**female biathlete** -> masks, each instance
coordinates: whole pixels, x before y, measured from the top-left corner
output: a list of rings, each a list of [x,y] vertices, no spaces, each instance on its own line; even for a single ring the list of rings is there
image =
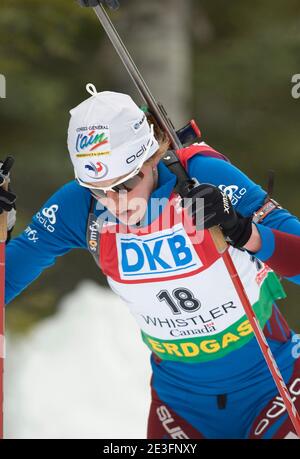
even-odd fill
[[[158,128],[149,123],[146,115],[128,95],[112,92],[98,92],[89,84],[91,96],[72,110],[68,132],[68,147],[76,178],[58,190],[35,215],[24,232],[6,245],[6,305],[60,257],[75,247],[89,250],[114,292],[124,300],[140,326],[142,339],[151,351],[152,376],[151,381],[152,400],[148,423],[148,438],[165,439],[235,438],[240,439],[295,438],[295,432],[260,350],[235,289],[208,231],[212,226],[219,225],[229,243],[229,250],[254,310],[296,405],[300,410],[300,366],[297,336],[288,326],[277,305],[277,301],[286,297],[277,275],[300,285],[300,224],[298,219],[269,197],[267,193],[219,153],[203,142],[177,151],[182,165],[200,183],[183,203],[174,190],[177,178],[162,161],[168,148],[168,143]],[[13,194],[1,190],[0,207],[7,211],[12,208]],[[202,222],[203,230],[195,231],[195,218]]]

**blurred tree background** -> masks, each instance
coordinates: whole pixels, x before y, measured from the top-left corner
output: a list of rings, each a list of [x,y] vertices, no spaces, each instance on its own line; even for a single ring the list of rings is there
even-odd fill
[[[265,187],[269,168],[276,171],[275,198],[295,215],[300,215],[299,192],[299,123],[300,101],[291,97],[291,76],[300,72],[300,5],[298,0],[254,0],[250,2],[213,0],[121,0],[121,8],[110,15],[154,94],[165,106],[178,127],[189,115],[196,119],[201,128],[204,140],[230,157],[231,161],[257,182]],[[74,0],[52,0],[46,3],[39,0],[2,0],[0,8],[0,73],[6,76],[7,98],[0,101],[0,119],[1,157],[12,153],[16,159],[13,177],[13,186],[18,196],[18,219],[15,235],[22,231],[32,216],[55,190],[74,177],[66,146],[66,134],[70,109],[86,98],[85,83],[94,82],[99,90],[115,90],[136,95],[135,90],[91,10],[80,8]],[[7,321],[10,331],[24,331],[37,321],[54,313],[58,300],[84,278],[89,278],[101,283],[106,283],[88,253],[74,251],[60,259],[7,308]],[[283,281],[289,298],[281,304],[293,329],[300,330],[300,318],[297,312],[299,289],[296,285]]]

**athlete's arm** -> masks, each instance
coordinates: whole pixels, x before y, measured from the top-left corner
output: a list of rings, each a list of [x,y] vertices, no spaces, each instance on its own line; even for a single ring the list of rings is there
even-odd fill
[[[261,240],[261,248],[255,254],[255,256],[266,263],[277,273],[295,283],[300,284],[300,223],[298,219],[285,209],[275,209],[268,215],[264,219],[261,223],[256,224],[257,229]],[[236,167],[229,163],[215,158],[207,157],[197,155],[189,160],[188,167],[190,175],[196,177],[201,182],[211,183],[227,193],[236,209],[242,216],[250,216],[262,206],[267,193]]]
[[[86,248],[85,234],[89,208],[90,198],[90,194],[88,190],[81,187],[74,182],[70,182],[57,191],[45,204],[41,209],[33,218],[29,226],[20,235],[9,242],[6,248],[6,277],[5,300],[7,304],[41,274],[44,269],[54,264],[57,257],[63,255],[73,248]]]
[[[277,230],[269,226],[264,221],[264,224],[256,224],[261,240],[261,246],[260,250],[254,253],[256,257],[265,262],[275,271],[280,275],[287,278],[294,283],[300,284],[300,235],[297,235],[287,232],[288,228],[282,227],[283,231]],[[274,210],[273,212],[279,212],[279,210]]]

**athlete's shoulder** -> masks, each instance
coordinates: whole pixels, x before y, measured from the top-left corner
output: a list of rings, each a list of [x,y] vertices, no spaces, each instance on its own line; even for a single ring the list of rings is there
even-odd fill
[[[91,195],[88,189],[81,187],[75,180],[67,183],[60,188],[50,197],[33,217],[33,221],[37,226],[47,230],[47,232],[59,235],[63,238],[76,234],[82,234],[82,242],[84,239],[86,224],[88,218],[89,208],[91,200]]]
[[[195,143],[187,147],[177,150],[177,154],[181,162],[185,168],[187,168],[189,160],[193,158],[193,157],[197,157],[198,159],[203,158],[215,158],[226,162],[230,162],[228,158],[222,153],[213,148],[205,142],[201,142],[199,143]]]
[[[179,157],[184,166],[186,167],[190,175],[195,176],[200,182],[208,182],[217,185],[221,183],[224,178],[225,173],[237,180],[239,176],[242,178],[246,178],[246,176],[243,172],[230,162],[230,160],[222,153],[218,151],[204,142],[192,145],[179,151]]]
[[[71,209],[74,214],[74,212],[82,211],[84,208],[88,208],[91,199],[91,195],[88,189],[81,186],[74,180],[65,184],[56,191],[47,201],[44,205],[55,204],[63,206],[65,210]]]
[[[60,187],[56,192],[55,194],[63,199],[76,198],[86,201],[90,199],[90,193],[88,189],[79,185],[76,180],[71,180],[73,181],[68,182]]]
[[[201,183],[209,183],[218,187],[229,196],[233,204],[238,206],[240,212],[246,215],[251,214],[261,206],[266,194],[262,187],[254,182],[247,174],[227,159],[228,157],[217,151],[205,144],[208,148],[204,149],[202,144],[200,144],[201,149],[198,154],[195,148],[195,154],[190,155],[187,164],[187,169],[190,176],[194,177]]]

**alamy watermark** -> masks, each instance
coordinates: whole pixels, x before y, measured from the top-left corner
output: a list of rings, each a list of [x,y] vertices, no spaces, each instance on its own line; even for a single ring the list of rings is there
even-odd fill
[[[105,198],[105,203],[98,200],[96,208],[100,213],[98,219],[98,226],[100,231],[112,233],[137,233],[140,235],[145,235],[168,229],[178,225],[183,226],[191,241],[198,244],[202,242],[204,238],[204,198],[198,198],[194,199],[188,198],[183,199],[178,196],[170,200],[164,197],[151,199],[150,204],[146,199],[139,197],[133,199],[127,200],[127,193],[120,192],[115,199],[109,198]]]
[[[6,79],[4,75],[2,74],[0,74],[0,98],[6,98]]]
[[[299,99],[300,97],[300,74],[294,74],[292,77],[291,81],[293,85],[291,92],[292,97],[295,99]]]

